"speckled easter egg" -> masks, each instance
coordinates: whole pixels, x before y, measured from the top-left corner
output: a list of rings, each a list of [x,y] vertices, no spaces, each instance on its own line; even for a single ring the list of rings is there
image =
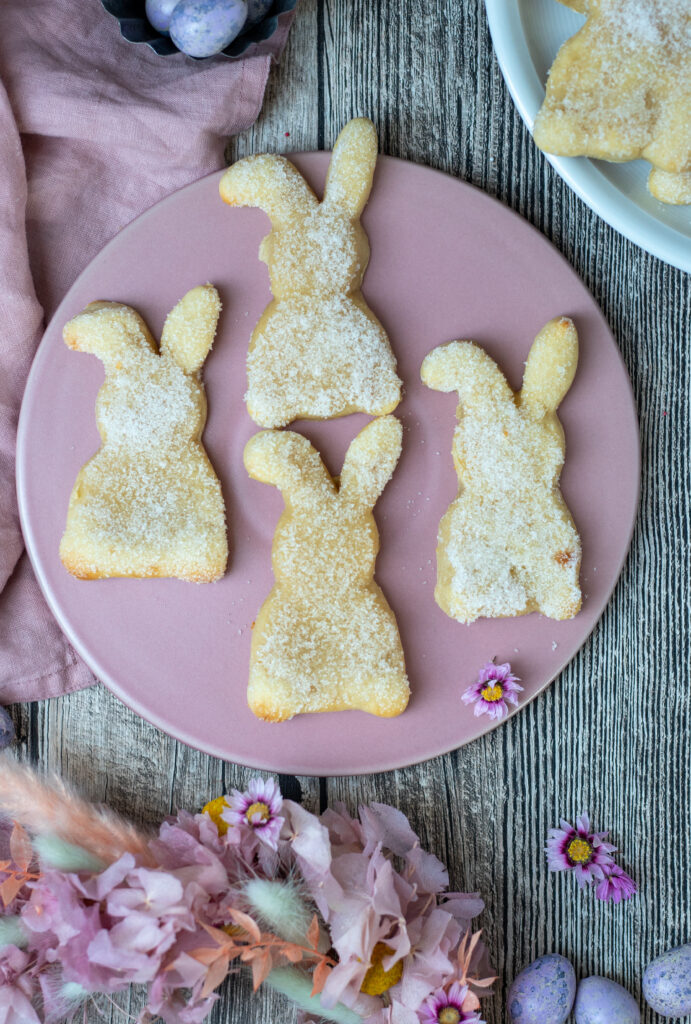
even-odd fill
[[[641,1019],[639,1007],[632,995],[618,983],[600,976],[593,976],[582,980],[579,984],[574,1008],[576,1024],[640,1024]]]
[[[156,30],[167,35],[169,31],[170,23],[174,9],[181,0],[146,0],[145,11],[147,19]]]
[[[557,954],[547,954],[538,958],[517,976],[510,988],[508,1002],[509,1020],[518,1024],[565,1024],[573,1006],[576,989],[576,979],[573,967],[567,959]]]
[[[259,23],[267,14],[272,5],[273,0],[248,0],[248,15],[246,27],[250,27]]]
[[[218,53],[234,40],[244,26],[247,19],[248,7],[246,0],[180,0],[174,10],[170,25],[170,36],[177,47],[188,55],[195,57],[207,57]]]
[[[0,750],[10,745],[14,738],[15,732],[12,719],[4,708],[0,707]]]
[[[657,1013],[667,1017],[684,1017],[691,1014],[691,943],[669,950],[651,962],[644,973],[643,984],[643,992],[648,1003]]]

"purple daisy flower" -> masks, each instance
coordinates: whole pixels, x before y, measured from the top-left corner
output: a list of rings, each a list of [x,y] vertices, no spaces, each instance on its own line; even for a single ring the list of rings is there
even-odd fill
[[[601,901],[618,903],[623,900],[627,900],[637,893],[637,886],[634,880],[618,865],[614,864],[605,873],[605,878],[597,885],[596,895]]]
[[[276,851],[284,818],[280,816],[283,800],[278,785],[271,779],[266,780],[256,777],[250,781],[247,791],[243,792],[234,789],[231,795],[226,798],[228,808],[222,812],[221,817],[230,825],[236,827],[251,827],[259,840]]]
[[[495,665],[493,661],[483,666],[475,683],[466,690],[462,697],[464,704],[475,704],[474,715],[488,714],[490,718],[500,720],[508,714],[508,702],[518,707],[518,694],[523,691],[523,687],[519,685],[519,679],[512,674],[510,664]]]
[[[553,871],[573,870],[581,888],[595,880],[604,881],[614,864],[611,854],[617,850],[615,846],[605,841],[609,832],[592,833],[589,818],[585,813],[577,819],[575,828],[564,820],[560,820],[560,828],[550,830],[546,849],[549,869]]]
[[[468,995],[468,986],[463,986],[455,982],[447,989],[441,988],[436,990],[425,1002],[419,1011],[421,1024],[484,1024],[475,1011],[468,1012],[463,1009],[463,1005]]]

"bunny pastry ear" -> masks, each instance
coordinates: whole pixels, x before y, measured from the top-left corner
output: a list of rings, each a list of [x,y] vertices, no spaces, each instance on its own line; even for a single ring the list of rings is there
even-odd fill
[[[168,354],[186,374],[193,374],[200,370],[214,340],[221,305],[218,293],[212,285],[208,284],[191,289],[177,304],[167,316],[161,336],[161,354]]]
[[[82,312],[67,323],[63,330],[63,336],[68,347],[98,356],[109,370],[118,364],[126,364],[135,353],[147,352],[156,353],[156,346],[145,322],[135,310],[128,306],[114,302],[100,301],[89,304]]]
[[[398,418],[389,415],[377,419],[368,424],[352,441],[345,458],[340,479],[340,493],[343,498],[354,503],[369,508],[373,508],[379,496],[391,478],[401,453],[402,443],[402,428]]]
[[[320,504],[324,497],[335,495],[335,486],[318,453],[306,438],[294,432],[266,430],[254,435],[247,443],[244,450],[244,464],[251,478],[280,488],[286,503],[311,503]]]
[[[362,212],[370,194],[377,157],[378,143],[376,130],[371,120],[359,118],[350,121],[342,130],[334,147],[326,183],[324,204],[346,212],[353,219],[357,218]]]
[[[485,404],[489,398],[494,401],[514,400],[513,393],[500,369],[491,357],[481,348],[469,341],[454,341],[433,349],[424,360],[421,369],[421,379],[431,389],[446,392],[457,391],[460,399],[464,405],[473,406],[479,403]]]
[[[568,317],[560,317],[551,321],[540,331],[531,348],[526,364],[522,389],[519,396],[520,404],[536,418],[541,418],[547,413],[554,413],[573,382],[578,360],[578,336],[573,322]]]
[[[229,168],[220,181],[219,189],[222,200],[232,206],[260,208],[268,214],[275,228],[284,228],[305,216],[318,205],[317,199],[298,170],[285,157],[269,154],[248,156]]]

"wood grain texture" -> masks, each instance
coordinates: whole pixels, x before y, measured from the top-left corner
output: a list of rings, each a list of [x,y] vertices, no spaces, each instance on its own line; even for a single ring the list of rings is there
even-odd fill
[[[263,113],[255,127],[228,145],[229,161],[251,152],[329,148],[348,117],[367,114],[377,123],[383,152],[443,169],[475,184],[519,212],[554,242],[593,292],[612,328],[632,379],[641,423],[643,466],[641,507],[630,556],[612,600],[589,641],[556,683],[508,724],[457,752],[405,771],[355,779],[300,780],[303,798],[310,809],[341,798],[352,808],[371,800],[393,802],[408,814],[426,846],[448,863],[453,887],[482,892],[488,908],[481,922],[502,980],[484,1013],[489,1024],[504,1022],[506,987],[515,973],[540,953],[553,950],[571,957],[579,974],[602,973],[622,982],[639,998],[642,972],[648,960],[668,946],[691,939],[691,710],[689,649],[691,546],[689,541],[691,278],[639,250],[603,223],[568,190],[535,147],[515,111],[494,58],[482,0],[302,0],[282,64],[272,72]],[[177,806],[194,808],[231,785],[244,785],[250,773],[192,751],[143,722],[99,686],[68,698],[14,709],[23,757],[60,772],[93,798],[106,801],[141,821],[154,821]],[[620,908],[598,904],[592,892],[579,893],[573,879],[548,875],[543,850],[548,827],[588,809],[599,828],[611,828],[624,864],[641,883],[641,896]],[[251,1001],[247,978],[236,978],[227,988],[211,1019],[228,1024],[293,1023],[294,1010],[268,994]],[[140,1002],[134,997],[118,1001],[135,1016]],[[123,1015],[103,1005],[106,1020],[123,1020]],[[616,501],[616,492],[601,494],[602,503]],[[644,1024],[659,1019],[645,1008]],[[89,1021],[104,1019],[94,1009]]]

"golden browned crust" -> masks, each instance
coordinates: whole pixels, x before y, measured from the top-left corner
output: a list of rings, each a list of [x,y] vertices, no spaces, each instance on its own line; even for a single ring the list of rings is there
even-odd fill
[[[528,357],[521,392],[514,394],[496,363],[475,343],[456,341],[436,348],[424,360],[420,376],[426,385],[439,391],[459,391],[458,422],[453,441],[453,456],[459,482],[459,494],[440,522],[437,551],[438,572],[435,599],[444,612],[461,622],[471,622],[480,617],[510,617],[538,611],[554,619],[572,618],[582,605],[579,581],[581,544],[558,485],[564,458],[564,435],[555,411],[574,378],[578,352],[577,333],[571,320],[562,317],[549,322],[536,338]]]
[[[224,575],[228,554],[224,505],[219,482],[200,440],[206,416],[206,400],[199,372],[213,341],[220,308],[218,293],[208,285],[189,291],[168,316],[162,334],[160,355],[144,320],[131,307],[109,302],[94,302],[64,327],[64,338],[69,347],[97,355],[103,361],[107,376],[97,399],[97,422],[102,441],[101,448],[79,472],[70,498],[66,526],[59,552],[66,569],[80,579],[176,577],[196,582],[210,582]]]
[[[590,0],[585,6],[570,0],[569,6],[586,8],[586,24],[562,46],[550,71],[545,100],[534,125],[534,138],[539,147],[549,153],[566,156],[587,156],[618,162],[644,158],[655,167],[650,184],[654,195],[663,201],[684,202],[680,190],[684,182],[658,177],[658,172],[672,176],[691,172],[691,128],[689,118],[691,106],[691,5],[675,0]]]
[[[301,713],[357,709],[387,718],[402,713],[410,697],[402,647],[394,615],[373,577],[379,538],[371,510],[395,468],[401,449],[402,429],[395,417],[389,416],[370,423],[352,442],[345,460],[339,484],[331,478],[316,450],[300,435],[290,432],[263,431],[251,438],[245,449],[245,464],[251,477],[281,488],[286,506],[275,532],[272,555],[275,585],[258,614],[252,634],[248,704],[257,717],[277,723]]]
[[[345,126],[334,147],[323,202],[319,202],[296,168],[281,155],[257,155],[244,158],[226,171],[220,183],[220,195],[230,206],[256,206],[268,212],[274,228],[261,244],[260,257],[268,266],[274,297],[254,329],[249,347],[247,405],[251,418],[262,427],[281,427],[299,418],[328,419],[362,411],[377,416],[392,412],[400,400],[401,383],[396,373],[396,363],[384,329],[366,303],[360,289],[369,258],[369,244],[359,219],[370,192],[377,158],[377,137],[373,124],[365,119],[354,119]]]

